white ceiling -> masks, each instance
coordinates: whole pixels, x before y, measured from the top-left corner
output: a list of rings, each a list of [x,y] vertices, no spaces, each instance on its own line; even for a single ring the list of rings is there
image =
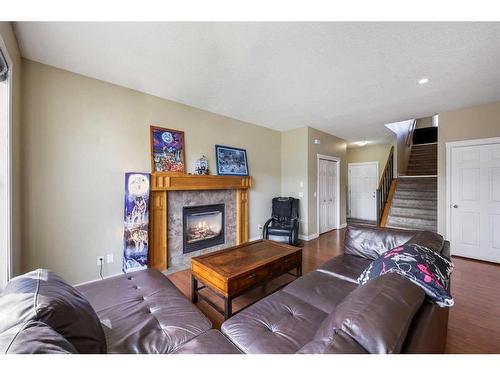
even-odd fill
[[[91,23],[21,22],[14,25],[23,56],[29,59],[249,122],[280,130],[306,126],[317,128],[351,141],[364,140],[381,141],[390,132],[382,124],[413,118],[423,117],[447,110],[491,101],[500,100],[500,23],[288,23]],[[416,83],[422,76],[431,79],[427,85],[420,86]]]

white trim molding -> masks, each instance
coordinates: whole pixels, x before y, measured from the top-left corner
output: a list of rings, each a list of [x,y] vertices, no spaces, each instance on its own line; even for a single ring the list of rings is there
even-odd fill
[[[445,200],[446,204],[445,213],[446,224],[445,233],[445,239],[450,240],[451,232],[451,164],[451,155],[452,149],[457,148],[471,146],[479,146],[491,144],[500,144],[500,137],[494,137],[490,138],[485,138],[445,142],[446,152],[446,178],[445,193],[446,195]]]
[[[319,207],[319,161],[320,159],[333,161],[336,162],[336,225],[336,229],[340,229],[339,222],[340,224],[340,172],[341,158],[322,154],[317,154],[316,163],[317,176],[316,183],[316,197],[315,195],[316,203],[316,208],[317,230],[316,237],[310,239],[318,238],[320,232]],[[313,235],[309,236],[306,237],[315,236]]]
[[[12,129],[12,80],[14,67],[3,39],[0,35],[0,47],[9,67],[9,71],[7,80],[0,83],[1,87],[0,100],[0,132],[0,214],[0,267],[2,268],[0,272],[0,289],[3,289],[5,285],[13,276],[12,232]]]
[[[105,280],[114,277],[122,275],[126,275],[126,273],[121,272],[119,273],[113,274],[106,276],[105,275],[102,279],[100,278],[82,282],[77,284],[72,285],[75,287],[76,287],[88,284],[95,282]],[[136,272],[138,271],[134,271],[131,273]]]
[[[299,239],[306,241],[310,241],[319,237],[319,234],[317,233],[313,233],[315,234],[307,235],[303,235],[299,234]]]

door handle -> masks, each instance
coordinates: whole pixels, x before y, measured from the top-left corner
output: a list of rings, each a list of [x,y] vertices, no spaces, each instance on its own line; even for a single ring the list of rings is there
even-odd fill
[[[454,203],[453,208],[458,208],[458,206],[459,205],[455,204]]]

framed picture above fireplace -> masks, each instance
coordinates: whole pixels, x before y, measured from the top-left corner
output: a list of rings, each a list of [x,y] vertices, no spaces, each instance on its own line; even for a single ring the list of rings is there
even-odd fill
[[[219,145],[215,145],[217,172],[218,175],[241,176],[249,176],[246,150],[233,147]]]
[[[186,172],[185,161],[185,137],[183,131],[153,126],[150,126],[151,158],[152,172],[170,172],[178,174],[183,174]]]

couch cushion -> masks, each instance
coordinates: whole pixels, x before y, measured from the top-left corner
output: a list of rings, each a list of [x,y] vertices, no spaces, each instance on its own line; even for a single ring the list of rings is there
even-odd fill
[[[62,336],[50,327],[42,322],[33,320],[30,320],[0,334],[0,346],[2,354],[78,354],[77,350]]]
[[[423,303],[425,294],[423,290],[398,274],[387,274],[356,288],[323,322],[315,335],[314,340],[328,339],[334,335],[337,330],[342,330],[362,346],[370,353],[399,353],[415,314]]]
[[[384,228],[349,225],[346,231],[345,238],[344,253],[347,255],[352,255],[368,259],[375,260],[383,253],[397,246],[404,244],[414,236],[417,232],[413,231],[385,228]]]
[[[430,249],[437,253],[441,253],[443,250],[445,240],[442,236],[437,233],[428,231],[418,231],[408,242],[420,245]]]
[[[279,291],[248,307],[223,323],[221,330],[241,350],[246,353],[294,353],[312,339],[318,327],[327,315],[322,311],[300,299],[282,291]]]
[[[367,354],[368,352],[358,343],[354,339],[344,332],[336,329],[330,337],[324,337],[310,341],[296,353],[303,354]]]
[[[0,331],[4,331],[16,326],[20,328],[29,321],[38,321],[44,323],[59,333],[80,353],[106,353],[106,343],[103,331],[95,312],[84,296],[58,276],[48,270],[38,269],[12,279],[5,288],[0,298],[0,310],[8,317],[1,322]],[[31,329],[35,329],[34,325]]]
[[[357,284],[338,278],[327,273],[317,271],[313,271],[287,285],[283,291],[300,299],[323,311],[327,314],[334,310],[337,305],[353,290],[357,287]]]
[[[339,278],[346,281],[357,284],[357,280],[364,270],[370,265],[371,261],[367,259],[355,256],[342,254],[331,259],[318,267],[317,271],[327,273],[331,275]]]
[[[211,323],[194,305],[190,303],[162,273],[154,269],[147,269],[80,286],[78,288],[88,299],[95,309],[104,328],[108,344],[108,353],[169,353],[177,350],[180,346],[211,328]]]
[[[212,329],[196,337],[183,345],[172,354],[241,354],[241,351],[228,339],[219,331]]]

